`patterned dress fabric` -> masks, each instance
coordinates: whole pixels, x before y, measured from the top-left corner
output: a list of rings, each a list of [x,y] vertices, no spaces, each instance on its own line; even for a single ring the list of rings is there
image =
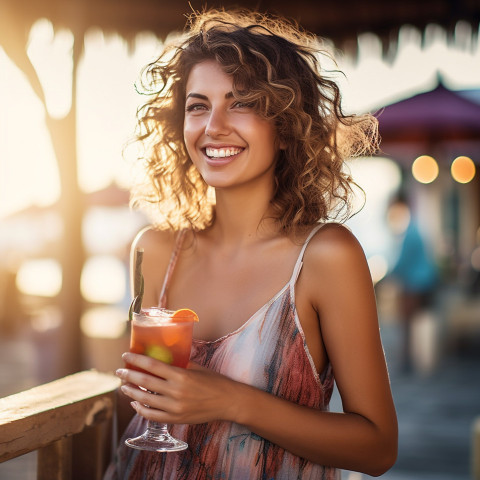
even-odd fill
[[[313,229],[303,246],[289,282],[270,300],[235,331],[214,341],[193,340],[191,359],[197,363],[236,380],[256,387],[294,403],[327,412],[334,384],[333,372],[330,364],[319,376],[308,350],[295,307],[295,284],[301,269],[304,252],[311,238],[322,225]],[[140,451],[124,446],[123,439],[141,434],[146,427],[146,421],[136,414],[123,437],[115,459],[107,471],[105,479],[152,480],[163,479],[174,480],[224,480],[337,480],[341,477],[338,470],[316,464],[294,455],[250,431],[242,425],[221,421],[197,425],[173,425],[168,428],[174,437],[185,440],[189,445],[188,449],[180,452],[163,454]],[[174,265],[180,249],[176,247],[170,262]],[[166,301],[165,292],[169,279],[166,279],[162,295]]]

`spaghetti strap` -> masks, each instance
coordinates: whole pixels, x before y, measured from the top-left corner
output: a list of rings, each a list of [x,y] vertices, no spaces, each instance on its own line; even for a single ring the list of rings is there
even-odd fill
[[[325,224],[325,222],[314,227],[306,239],[301,250],[294,268],[290,282],[290,286],[294,286],[297,280],[303,265],[303,259],[305,251],[310,241],[313,237]]]
[[[159,306],[165,308],[166,308],[167,296],[167,292],[170,281],[182,246],[185,235],[188,230],[184,229],[179,232],[176,238],[174,248],[171,255],[164,279],[161,292],[159,298]]]

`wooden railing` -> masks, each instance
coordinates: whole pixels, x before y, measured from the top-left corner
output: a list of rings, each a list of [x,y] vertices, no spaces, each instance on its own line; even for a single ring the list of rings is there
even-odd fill
[[[37,480],[96,480],[101,478],[111,453],[111,422],[115,408],[116,391],[120,383],[115,376],[91,370],[74,374],[11,396],[0,399],[0,463],[38,449],[37,464]]]

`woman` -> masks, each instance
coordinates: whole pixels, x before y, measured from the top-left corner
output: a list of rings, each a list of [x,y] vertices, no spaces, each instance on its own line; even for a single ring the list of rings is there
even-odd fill
[[[143,247],[144,306],[159,304],[173,310],[188,307],[199,315],[189,369],[179,369],[142,355],[124,354],[125,361],[150,372],[151,376],[123,368],[117,372],[137,414],[125,433],[130,437],[144,430],[146,419],[172,424],[171,435],[186,440],[191,448],[180,453],[145,453],[121,445],[116,463],[106,476],[116,478],[334,479],[339,477],[339,469],[356,470],[379,476],[395,462],[397,443],[396,417],[380,338],[372,282],[362,249],[348,229],[330,220],[348,217],[353,181],[343,170],[345,157],[376,149],[376,123],[370,116],[357,118],[342,115],[338,86],[320,71],[317,39],[284,21],[248,12],[209,11],[194,17],[182,41],[171,47],[146,71],[156,93],[140,113],[141,139],[148,147],[146,164],[150,182],[134,192],[134,199],[162,216],[155,226],[140,233],[132,248]],[[344,413],[327,411],[335,380],[342,399]],[[151,394],[136,388],[139,384],[160,395]]]

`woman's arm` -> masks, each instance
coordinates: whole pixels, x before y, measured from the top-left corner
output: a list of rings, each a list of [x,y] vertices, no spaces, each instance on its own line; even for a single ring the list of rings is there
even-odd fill
[[[128,354],[128,361],[153,373],[156,377],[129,370],[120,372],[120,376],[127,384],[123,387],[126,394],[135,400],[134,407],[138,413],[147,418],[168,423],[201,423],[219,419],[243,424],[257,434],[295,454],[320,464],[378,475],[389,469],[396,459],[397,443],[397,424],[379,332],[372,282],[362,250],[353,236],[343,227],[327,226],[318,233],[307,249],[301,279],[307,298],[318,315],[323,341],[334,370],[345,413],[323,412],[294,404],[252,387],[232,380],[203,368],[193,365],[187,370],[172,367],[144,356]],[[139,390],[135,385],[141,385],[160,394],[155,396]],[[147,404],[154,408],[147,408],[142,405]]]

